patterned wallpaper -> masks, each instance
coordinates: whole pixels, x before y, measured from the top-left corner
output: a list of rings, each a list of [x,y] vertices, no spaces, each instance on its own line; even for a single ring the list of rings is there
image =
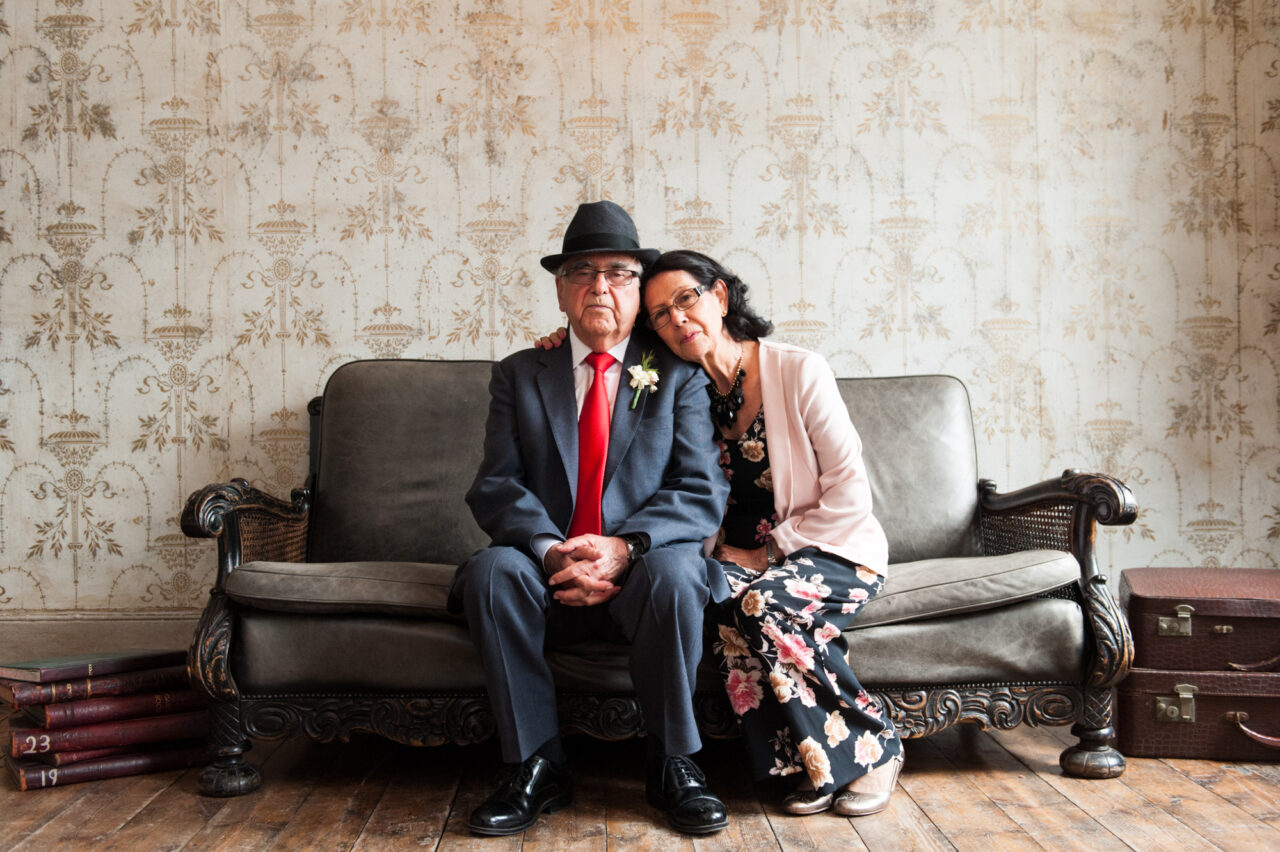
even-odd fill
[[[6,0],[0,15],[0,613],[187,612],[200,607],[214,570],[211,545],[183,538],[176,517],[191,490],[238,474],[283,497],[304,478],[307,403],[338,364],[361,357],[499,358],[559,323],[549,277],[539,269],[577,203],[609,196],[633,210],[646,244],[707,250],[744,275],[783,339],[822,351],[843,376],[943,372],[961,376],[972,392],[983,474],[1015,489],[1075,467],[1111,472],[1131,484],[1143,508],[1136,526],[1100,533],[1101,557],[1113,566],[1280,564],[1280,0],[289,0]]]

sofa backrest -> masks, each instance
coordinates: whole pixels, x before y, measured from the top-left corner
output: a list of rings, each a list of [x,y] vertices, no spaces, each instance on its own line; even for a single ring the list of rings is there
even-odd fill
[[[969,398],[963,382],[951,376],[928,375],[881,378],[837,379],[840,390],[863,444],[863,457],[872,486],[873,511],[887,533],[890,563],[980,554],[976,449]]]
[[[493,364],[480,361],[363,360],[342,365],[328,378],[312,440],[319,443],[314,456],[314,495],[307,559],[314,562],[370,560],[458,564],[489,542],[474,521],[464,499],[480,463],[489,400],[488,385]]]
[[[362,560],[459,563],[487,542],[463,500],[480,463],[489,396],[490,361],[362,360],[342,365],[332,374],[318,405],[313,405],[312,466],[314,489],[308,559],[318,563]],[[864,444],[864,458],[872,483],[874,510],[889,538],[891,562],[978,554],[976,453],[967,391],[958,379],[942,376],[909,377],[840,379],[838,385]]]

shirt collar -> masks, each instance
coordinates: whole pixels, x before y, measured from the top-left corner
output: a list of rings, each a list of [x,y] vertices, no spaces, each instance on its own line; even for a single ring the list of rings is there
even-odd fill
[[[572,362],[575,368],[583,363],[592,350],[580,340],[571,327],[568,335],[571,348]],[[608,351],[618,364],[623,364],[631,335],[628,335]]]

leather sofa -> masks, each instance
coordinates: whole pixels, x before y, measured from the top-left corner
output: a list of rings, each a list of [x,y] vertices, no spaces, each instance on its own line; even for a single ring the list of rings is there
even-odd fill
[[[242,478],[192,493],[181,518],[186,535],[217,539],[217,576],[188,657],[191,680],[213,701],[213,742],[218,756],[199,779],[203,794],[228,796],[249,792],[261,784],[261,772],[244,757],[250,741],[303,734],[324,742],[365,730],[408,744],[476,743],[494,735],[481,669],[464,623],[446,611],[446,595],[456,565],[487,542],[462,500],[481,455],[491,363],[474,361],[367,360],[341,365],[311,405],[310,475],[288,502],[264,493]],[[854,669],[907,738],[924,737],[961,722],[1007,729],[1022,724],[1072,725],[1079,742],[1063,751],[1060,765],[1071,776],[1106,778],[1123,773],[1124,759],[1114,747],[1112,687],[1128,672],[1132,638],[1094,555],[1095,524],[1129,524],[1137,514],[1130,490],[1111,476],[1066,471],[1062,476],[1006,494],[978,476],[972,418],[966,389],[959,380],[943,376],[843,379],[838,383],[864,443],[876,511],[889,537],[891,562],[885,591],[867,606],[847,635]],[[624,647],[591,641],[551,652],[565,731],[611,740],[643,734],[645,724],[631,690]],[[733,736],[737,726],[711,660],[701,670],[696,710],[706,735]]]

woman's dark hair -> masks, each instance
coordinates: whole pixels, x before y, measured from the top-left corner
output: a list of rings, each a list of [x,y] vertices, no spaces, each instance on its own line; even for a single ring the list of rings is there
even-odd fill
[[[676,250],[664,253],[646,268],[641,278],[641,299],[643,300],[644,289],[653,277],[663,272],[674,271],[684,271],[696,279],[706,290],[710,290],[717,279],[725,283],[728,294],[728,309],[724,320],[725,328],[734,340],[757,340],[770,334],[773,330],[773,324],[756,313],[748,303],[746,294],[748,287],[738,276],[707,255],[691,250]]]

